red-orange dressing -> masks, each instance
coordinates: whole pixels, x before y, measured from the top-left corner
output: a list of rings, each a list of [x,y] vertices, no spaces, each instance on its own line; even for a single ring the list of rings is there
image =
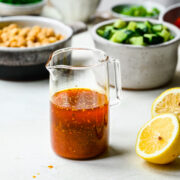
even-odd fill
[[[51,127],[52,145],[55,152],[59,155],[67,158],[76,159],[85,159],[94,157],[105,151],[108,145],[108,100],[106,95],[87,89],[76,88],[78,89],[71,89],[60,91],[54,94],[51,99]]]

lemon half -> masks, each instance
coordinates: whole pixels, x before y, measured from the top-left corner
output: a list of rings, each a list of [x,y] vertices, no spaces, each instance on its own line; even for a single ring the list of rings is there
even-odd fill
[[[153,117],[159,114],[164,113],[173,113],[177,115],[180,121],[180,88],[178,87],[179,88],[174,88],[167,90],[164,92],[158,97],[156,99],[153,103],[152,106],[151,112]]]
[[[152,163],[161,164],[166,164],[171,162],[177,158],[180,153],[180,125],[177,117],[173,114],[168,113],[166,114],[162,114],[155,117],[151,120],[146,123],[140,130],[137,137],[136,146],[136,153],[142,158]]]

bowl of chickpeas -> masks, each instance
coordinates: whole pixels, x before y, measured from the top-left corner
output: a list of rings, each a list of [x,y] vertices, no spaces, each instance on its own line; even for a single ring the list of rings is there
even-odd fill
[[[17,80],[32,80],[41,79],[47,77],[48,73],[45,67],[47,61],[52,52],[58,49],[70,46],[73,33],[72,28],[64,24],[59,21],[52,19],[43,17],[27,16],[14,16],[10,17],[5,17],[0,19],[0,79]]]

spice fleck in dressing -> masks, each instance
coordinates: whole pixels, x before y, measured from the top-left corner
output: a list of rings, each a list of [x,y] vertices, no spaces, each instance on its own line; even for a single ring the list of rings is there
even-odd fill
[[[98,92],[87,89],[75,88],[76,89],[71,89],[60,91],[54,94],[51,99],[51,125],[52,145],[55,152],[59,155],[67,158],[76,159],[85,159],[94,157],[106,150],[108,143],[108,101],[107,96]]]

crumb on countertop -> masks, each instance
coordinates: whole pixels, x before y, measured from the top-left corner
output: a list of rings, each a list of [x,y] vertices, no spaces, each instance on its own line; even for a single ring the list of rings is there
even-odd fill
[[[49,165],[48,168],[52,169],[54,167],[51,165]]]

